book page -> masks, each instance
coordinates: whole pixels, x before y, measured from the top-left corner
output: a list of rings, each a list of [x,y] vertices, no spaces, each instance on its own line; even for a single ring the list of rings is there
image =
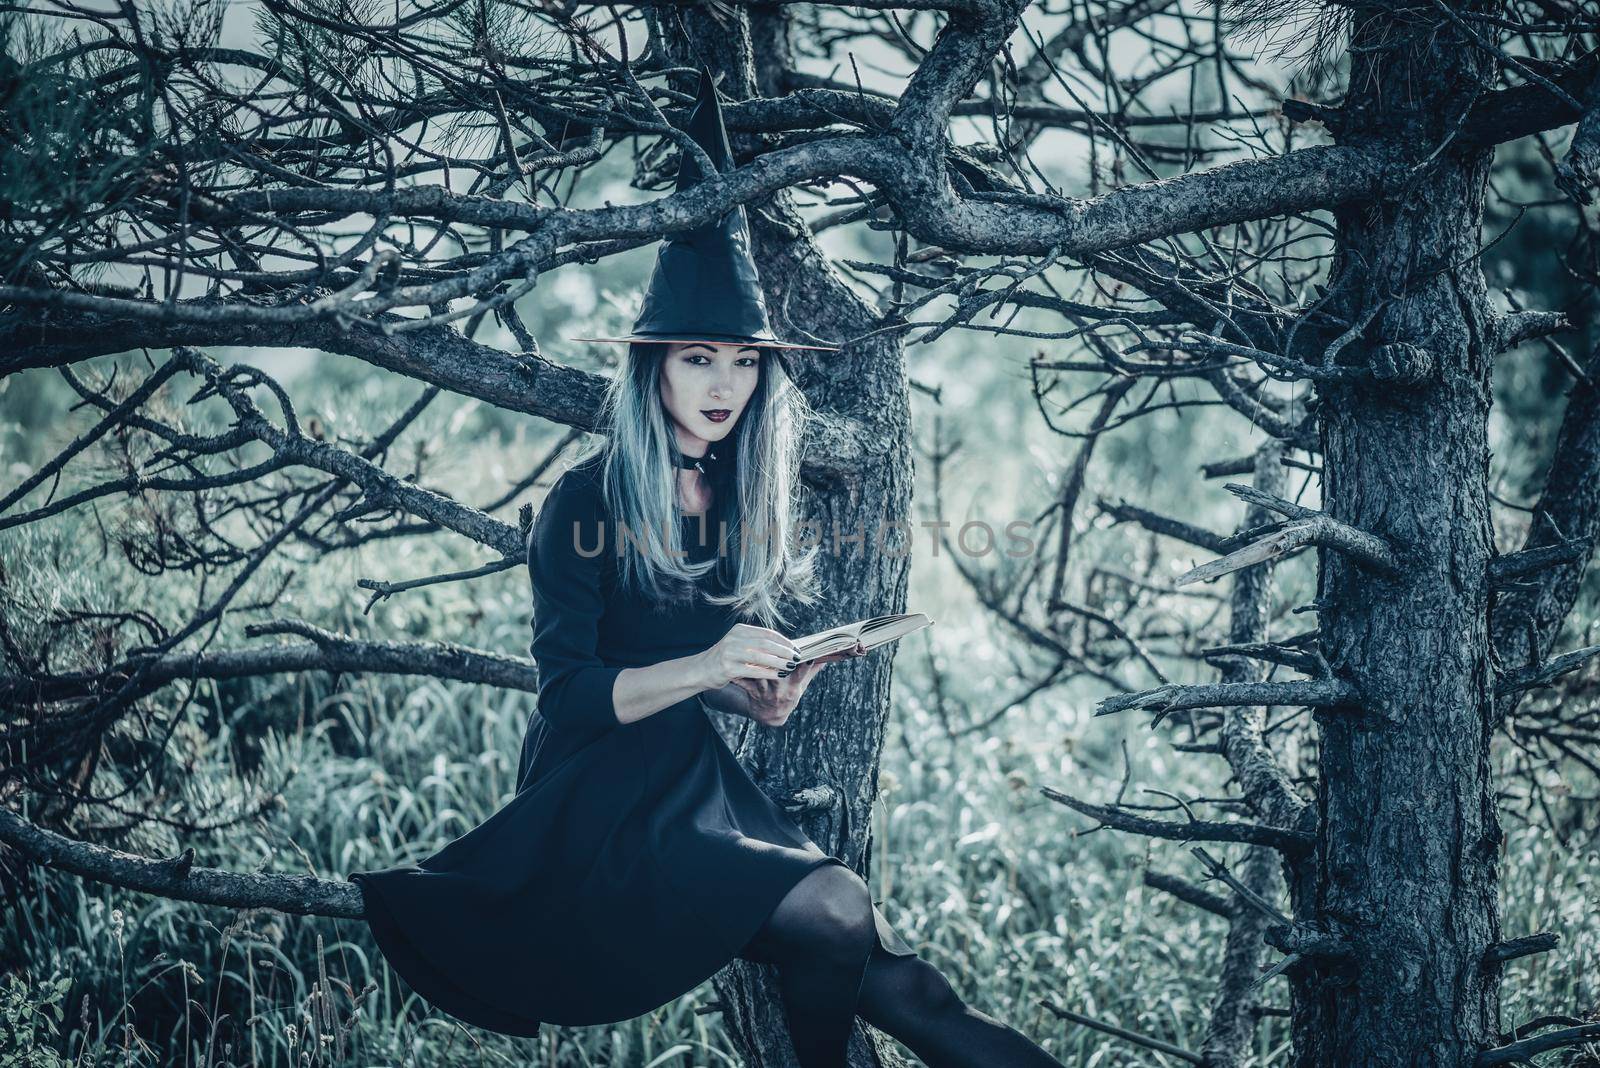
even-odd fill
[[[885,644],[932,624],[931,618],[922,613],[908,613],[879,616],[819,632],[793,641],[799,651],[798,662],[805,662],[853,648],[858,642],[869,649]]]

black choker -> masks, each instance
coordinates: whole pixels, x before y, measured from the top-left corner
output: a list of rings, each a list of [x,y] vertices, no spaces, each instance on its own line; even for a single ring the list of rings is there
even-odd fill
[[[685,455],[680,452],[675,454],[677,466],[682,469],[693,470],[698,470],[703,474],[708,475],[721,466],[721,461],[716,452],[709,446],[704,457],[694,457]]]

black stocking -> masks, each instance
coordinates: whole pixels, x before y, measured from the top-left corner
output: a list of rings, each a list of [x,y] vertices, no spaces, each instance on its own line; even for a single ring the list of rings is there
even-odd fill
[[[801,1068],[843,1068],[865,966],[877,938],[869,889],[857,874],[842,865],[828,864],[809,873],[785,896],[740,956],[775,965],[788,1025]]]
[[[965,1004],[939,970],[919,957],[898,957],[882,951],[876,942],[860,987],[857,1011],[863,1019],[903,1043],[930,1068],[1061,1068],[1061,1063],[1016,1030]]]

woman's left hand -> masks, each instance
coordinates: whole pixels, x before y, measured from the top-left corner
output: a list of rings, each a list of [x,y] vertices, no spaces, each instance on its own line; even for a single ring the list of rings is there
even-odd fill
[[[732,682],[744,689],[749,696],[750,709],[748,717],[767,726],[782,726],[794,710],[812,679],[824,665],[838,660],[853,659],[864,654],[868,651],[859,646],[849,651],[833,654],[800,664],[785,677],[776,679],[736,678]]]

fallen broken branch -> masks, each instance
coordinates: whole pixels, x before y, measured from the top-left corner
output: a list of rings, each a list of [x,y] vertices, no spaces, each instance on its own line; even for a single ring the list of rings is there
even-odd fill
[[[1241,549],[1192,569],[1174,580],[1174,586],[1215,579],[1250,566],[1280,559],[1303,548],[1315,545],[1341,552],[1362,566],[1387,575],[1396,574],[1400,568],[1398,557],[1380,538],[1318,513],[1310,517],[1294,521]]]
[[[1272,705],[1331,708],[1357,704],[1358,695],[1354,686],[1340,679],[1328,678],[1302,681],[1195,684],[1174,684],[1128,694],[1111,695],[1097,703],[1094,715],[1101,716],[1132,709],[1159,710],[1155,723],[1172,711],[1203,708]]]

